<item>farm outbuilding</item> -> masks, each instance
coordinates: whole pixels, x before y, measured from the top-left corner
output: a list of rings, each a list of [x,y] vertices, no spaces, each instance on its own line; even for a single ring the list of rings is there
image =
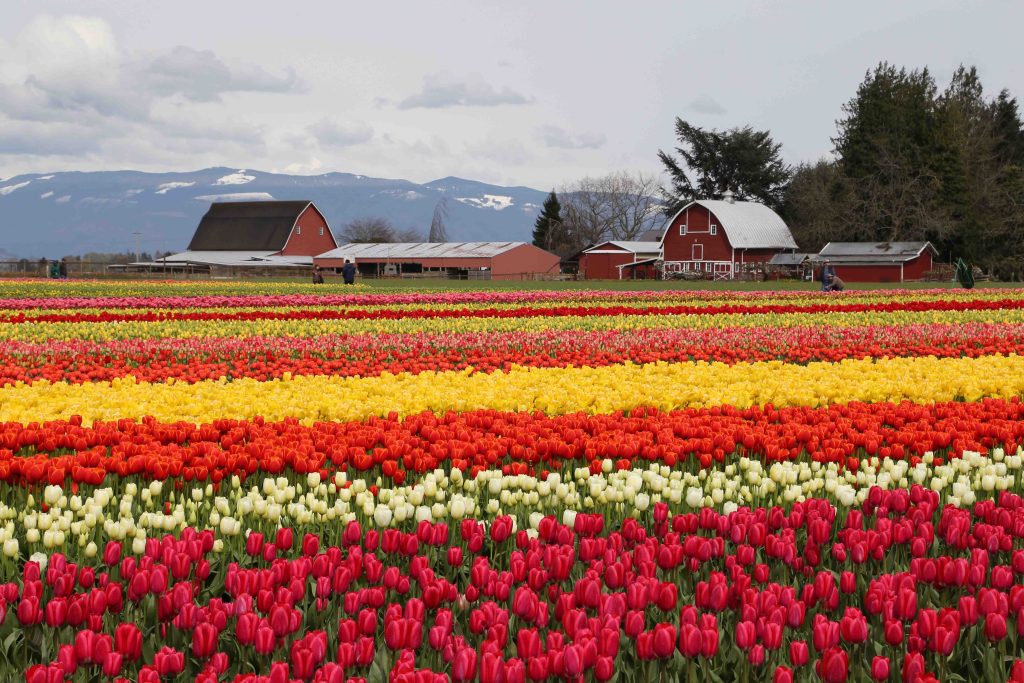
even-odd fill
[[[324,215],[308,200],[290,201],[214,202],[201,220],[186,251],[149,263],[130,264],[135,269],[164,270],[256,271],[267,272],[277,269],[312,268],[314,256],[338,246]]]
[[[558,256],[530,244],[522,242],[448,242],[444,243],[349,243],[321,254],[313,261],[322,268],[340,269],[346,260],[354,261],[360,274],[370,276],[427,276],[472,279],[518,280],[558,274],[560,261]]]
[[[926,273],[933,269],[933,258],[939,254],[930,242],[829,242],[814,259],[818,269],[828,260],[840,278],[848,282],[899,282],[924,280]]]
[[[677,212],[667,223],[662,239],[662,255],[666,274],[686,272],[698,272],[711,279],[734,279],[744,272],[762,267],[776,254],[797,250],[797,246],[787,225],[771,208],[757,202],[737,201],[727,192],[723,200],[700,200],[689,203]]]
[[[606,241],[583,250],[579,259],[579,276],[585,279],[631,279],[636,273],[635,268],[626,267],[639,261],[650,261],[660,257],[661,245],[656,241]]]
[[[766,277],[777,279],[785,278],[809,279],[813,269],[811,261],[815,254],[792,252],[775,254],[766,265]]]

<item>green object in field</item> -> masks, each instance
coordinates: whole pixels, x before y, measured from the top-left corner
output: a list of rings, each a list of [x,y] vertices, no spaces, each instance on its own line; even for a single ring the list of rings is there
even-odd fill
[[[963,288],[968,289],[973,288],[975,283],[973,275],[972,269],[962,258],[958,258],[955,265],[955,272],[957,280]]]

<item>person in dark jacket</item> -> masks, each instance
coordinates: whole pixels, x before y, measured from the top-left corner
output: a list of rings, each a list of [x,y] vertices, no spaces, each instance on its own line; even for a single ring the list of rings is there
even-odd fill
[[[346,259],[342,269],[343,280],[346,285],[350,285],[354,284],[356,273],[356,265],[350,261]]]
[[[314,266],[313,270],[312,279],[313,284],[323,284],[324,280],[322,272],[319,266]]]
[[[66,258],[62,258],[58,267],[59,279],[67,279],[68,275],[67,265]]]
[[[831,291],[832,280],[836,275],[835,268],[831,265],[829,260],[825,260],[821,269],[820,278],[822,287],[822,291]]]

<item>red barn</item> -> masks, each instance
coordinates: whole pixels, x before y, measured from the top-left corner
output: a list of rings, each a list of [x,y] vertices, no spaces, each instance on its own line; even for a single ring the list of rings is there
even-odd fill
[[[827,259],[842,280],[850,282],[900,282],[924,280],[925,273],[933,269],[933,258],[939,254],[930,242],[829,242],[814,259],[818,268]]]
[[[579,260],[579,275],[586,279],[629,279],[633,276],[628,272],[623,274],[624,267],[639,261],[644,261],[660,257],[661,247],[660,242],[644,241],[608,241],[593,246],[583,251]]]
[[[431,276],[461,279],[527,280],[558,274],[560,260],[558,256],[528,243],[518,242],[447,242],[443,243],[351,243],[319,254],[314,262],[322,268],[340,269],[346,260],[351,260],[363,276]]]
[[[186,251],[163,258],[158,262],[144,265],[165,270],[198,267],[208,269],[238,271],[312,267],[314,256],[337,247],[337,243],[323,214],[308,200],[291,201],[214,202],[201,220]]]
[[[309,200],[285,201],[219,202],[212,204],[202,219],[188,247],[189,252],[206,251],[237,251],[270,252],[275,255],[312,257],[338,246],[323,214]]]
[[[724,200],[701,200],[692,202],[678,211],[668,222],[661,241],[665,272],[698,271],[713,279],[732,279],[755,264],[766,264],[775,254],[796,250],[797,246],[787,225],[772,209],[758,202],[733,201],[727,192]]]

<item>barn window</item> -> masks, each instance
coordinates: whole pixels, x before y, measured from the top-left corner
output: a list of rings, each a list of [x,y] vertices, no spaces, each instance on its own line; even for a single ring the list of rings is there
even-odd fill
[[[691,259],[695,261],[703,260],[703,244],[693,244],[691,248]]]
[[[324,228],[322,225],[319,229],[319,235],[322,236],[324,235]]]
[[[296,229],[295,234],[298,235],[296,236],[301,235],[301,226],[296,226]]]
[[[710,224],[709,233],[713,236],[717,234],[717,225],[715,224]]]
[[[685,223],[680,225],[679,232],[680,236],[683,236],[687,234],[687,226]]]

